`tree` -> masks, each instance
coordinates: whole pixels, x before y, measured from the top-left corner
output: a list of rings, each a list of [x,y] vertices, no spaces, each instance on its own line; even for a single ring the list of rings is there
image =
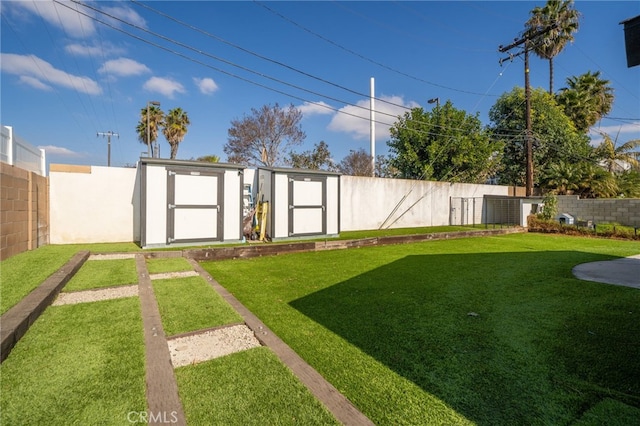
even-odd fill
[[[540,179],[542,187],[548,190],[552,190],[556,195],[563,195],[572,194],[575,190],[579,189],[583,177],[580,163],[575,163],[563,161],[559,161],[559,162],[551,164],[541,172],[542,175]]]
[[[567,78],[567,87],[561,88],[557,96],[557,103],[562,106],[566,115],[572,120],[575,126],[579,131],[584,133],[604,116],[610,112],[614,101],[613,88],[610,87],[610,82],[600,78],[600,70],[592,73],[590,71],[582,75]]]
[[[394,178],[399,176],[399,172],[396,168],[391,165],[391,160],[389,156],[381,155],[376,155],[375,172],[376,177],[390,178]]]
[[[484,183],[488,177],[496,172],[499,166],[502,144],[492,139],[479,120],[478,115],[473,116],[455,108],[449,100],[444,105],[429,112],[417,107],[406,113],[390,129],[391,139],[388,143],[390,150],[390,166],[397,169],[399,177],[403,178],[475,183]]]
[[[372,176],[371,156],[363,149],[361,148],[357,150],[350,150],[350,153],[338,164],[338,170],[341,174],[353,176]]]
[[[636,170],[627,170],[617,175],[616,176],[616,180],[619,191],[619,195],[629,198],[640,198],[640,171]]]
[[[290,152],[290,156],[287,162],[291,167],[295,168],[317,170],[335,171],[335,167],[328,146],[324,141],[320,141],[319,143],[314,145],[314,149],[311,151],[306,151],[300,154],[294,152]]]
[[[231,127],[228,131],[228,141],[223,148],[228,157],[229,162],[254,166],[260,165],[270,167],[282,163],[283,154],[291,147],[302,144],[306,136],[300,125],[302,113],[291,104],[287,109],[281,108],[276,102],[275,106],[265,105],[258,110],[252,108],[250,117],[245,115],[243,119],[232,120]]]
[[[534,141],[533,155],[534,173],[534,184],[539,184],[541,172],[552,164],[563,161],[569,163],[578,163],[591,160],[592,149],[589,145],[589,140],[586,135],[578,133],[571,121],[557,104],[552,96],[542,89],[533,89],[531,93],[531,118]],[[512,185],[524,185],[526,169],[525,152],[525,111],[524,88],[516,87],[511,92],[503,94],[490,110],[489,117],[492,122],[490,127],[494,138],[502,141],[504,148],[502,160],[502,169],[499,176],[501,183]]]
[[[158,153],[154,153],[155,149],[154,149],[158,134],[159,129],[164,125],[164,113],[157,105],[150,105],[142,108],[140,114],[140,120],[136,128],[139,141],[146,146],[150,145],[152,151],[148,153],[152,157],[156,157]],[[148,125],[148,131],[147,128],[147,123]]]
[[[527,33],[531,34],[551,28],[538,37],[534,42],[533,50],[535,54],[541,58],[549,60],[549,94],[553,94],[553,60],[564,48],[568,42],[572,42],[574,39],[573,34],[579,29],[579,12],[572,8],[573,4],[573,0],[548,0],[544,7],[535,7],[530,13],[530,19],[525,23]]]
[[[219,156],[215,155],[206,155],[197,158],[196,161],[211,163],[218,163],[220,160]]]
[[[603,136],[604,140],[596,149],[596,156],[609,172],[620,172],[627,169],[626,164],[631,168],[639,168],[638,156],[639,152],[633,150],[640,147],[640,139],[632,140],[617,146],[617,140],[613,141],[611,137],[605,132],[598,132]]]
[[[179,144],[181,143],[188,130],[190,123],[187,113],[178,107],[169,111],[164,120],[163,133],[170,146],[170,159],[175,159],[177,154]]]
[[[614,175],[596,164],[588,163],[582,165],[582,175],[579,190],[576,192],[583,198],[606,198],[618,196],[620,190],[618,184]]]

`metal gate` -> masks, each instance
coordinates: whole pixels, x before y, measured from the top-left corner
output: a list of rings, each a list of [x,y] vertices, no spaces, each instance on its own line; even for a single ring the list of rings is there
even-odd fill
[[[167,170],[167,244],[178,243],[192,243],[210,241],[221,241],[223,237],[223,220],[224,176],[223,172],[203,171],[195,171],[191,169],[172,168]]]
[[[289,179],[288,201],[289,207],[288,235],[291,237],[298,236],[309,236],[326,234],[327,221],[326,218],[326,177],[320,176],[291,176],[290,174]]]
[[[458,225],[463,226],[481,224],[482,222],[482,213],[483,197],[451,197],[450,221],[450,225]]]

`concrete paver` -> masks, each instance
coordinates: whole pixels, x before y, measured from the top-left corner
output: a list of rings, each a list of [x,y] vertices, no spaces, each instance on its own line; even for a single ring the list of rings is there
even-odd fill
[[[591,281],[615,285],[627,286],[640,289],[640,254],[624,258],[607,261],[600,261],[581,264],[574,267],[572,271],[575,277],[582,280]]]

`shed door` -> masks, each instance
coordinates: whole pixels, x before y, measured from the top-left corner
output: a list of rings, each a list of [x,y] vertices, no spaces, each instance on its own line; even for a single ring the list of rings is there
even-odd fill
[[[219,241],[223,239],[223,208],[222,204],[224,185],[224,176],[222,172],[201,171],[178,169],[168,169],[168,191],[167,198],[168,202],[167,223],[167,244],[213,241]]]
[[[290,176],[289,181],[289,236],[300,236],[319,235],[326,234],[326,177]]]

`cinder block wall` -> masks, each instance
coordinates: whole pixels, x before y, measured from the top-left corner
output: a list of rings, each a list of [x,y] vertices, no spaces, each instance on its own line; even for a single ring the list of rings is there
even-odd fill
[[[24,170],[15,166],[0,162],[0,261],[19,253],[36,248],[49,243],[49,200],[48,179],[35,173]]]
[[[579,196],[558,196],[558,213],[567,213],[573,216],[577,220],[591,220],[596,223],[603,222],[615,222],[627,226],[640,226],[640,199],[580,199]]]

